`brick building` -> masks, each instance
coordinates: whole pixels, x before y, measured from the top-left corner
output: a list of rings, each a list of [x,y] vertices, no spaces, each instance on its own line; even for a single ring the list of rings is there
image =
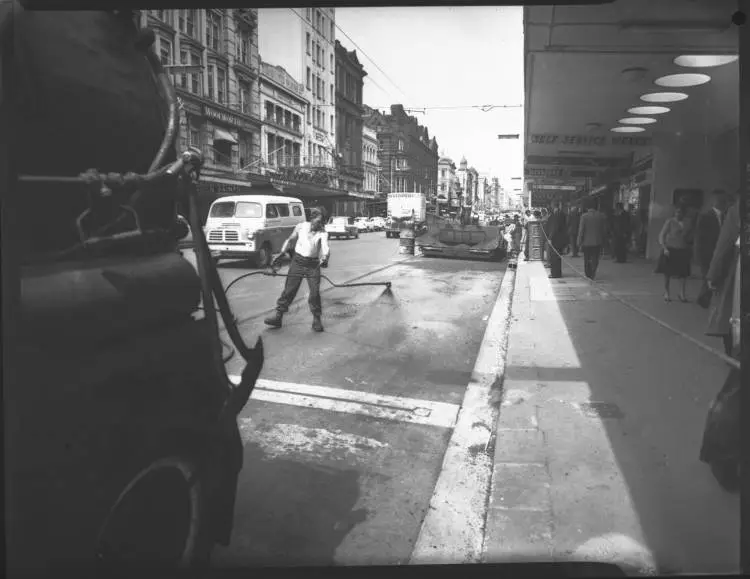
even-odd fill
[[[401,104],[391,105],[390,114],[384,114],[365,106],[365,124],[377,132],[382,190],[384,193],[409,191],[426,193],[431,201],[437,192],[438,174],[438,146],[435,138],[430,136],[427,128],[420,125],[415,117],[408,115]]]
[[[363,115],[364,111],[362,106],[363,80],[367,74],[357,57],[356,51],[349,51],[336,39],[335,46],[336,84],[336,126],[339,178],[340,188],[353,192],[363,192],[364,171],[362,155],[363,147]]]

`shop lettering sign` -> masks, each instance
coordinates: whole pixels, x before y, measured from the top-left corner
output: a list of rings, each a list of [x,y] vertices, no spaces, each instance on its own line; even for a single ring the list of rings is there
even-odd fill
[[[204,104],[203,113],[206,118],[234,126],[252,129],[252,125],[240,117],[231,113],[209,107]]]
[[[603,136],[575,135],[541,134],[532,134],[529,139],[529,144],[542,145],[569,146],[596,147],[615,146],[625,146],[644,147],[651,146],[652,142],[652,138],[642,137],[620,136],[611,137]]]
[[[527,168],[525,172],[527,177],[541,177],[556,178],[562,177],[564,173],[563,169],[559,168]]]
[[[251,185],[239,185],[210,182],[205,181],[201,183],[200,182],[198,187],[200,192],[205,194],[220,195],[250,193]]]

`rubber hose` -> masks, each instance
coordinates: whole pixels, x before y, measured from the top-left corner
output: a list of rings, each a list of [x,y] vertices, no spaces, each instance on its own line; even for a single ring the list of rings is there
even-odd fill
[[[148,170],[149,173],[156,171],[164,162],[170,148],[174,148],[179,126],[179,111],[176,92],[168,76],[159,59],[153,51],[149,50],[146,55],[147,60],[156,76],[160,94],[166,102],[168,106],[168,112],[167,127],[160,147]]]

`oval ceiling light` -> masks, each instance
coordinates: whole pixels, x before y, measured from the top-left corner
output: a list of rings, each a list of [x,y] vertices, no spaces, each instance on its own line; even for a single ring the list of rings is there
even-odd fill
[[[704,74],[690,73],[685,74],[674,74],[661,77],[655,80],[654,83],[659,86],[671,88],[677,88],[697,86],[707,83],[711,80],[710,76]]]
[[[682,55],[674,58],[674,63],[682,67],[697,68],[706,68],[726,65],[738,60],[738,56],[728,55]]]
[[[646,130],[642,127],[628,126],[620,126],[609,129],[613,132],[626,133],[631,133],[642,132]]]
[[[643,125],[656,123],[657,121],[656,119],[645,117],[630,117],[624,118],[617,121],[621,124],[626,125]]]
[[[641,106],[637,107],[634,107],[627,110],[628,113],[636,115],[657,115],[666,113],[671,110],[667,107],[655,106]]]
[[[640,99],[645,102],[654,103],[661,103],[676,102],[684,100],[688,98],[687,93],[677,92],[658,92],[654,93],[649,93],[641,96]]]

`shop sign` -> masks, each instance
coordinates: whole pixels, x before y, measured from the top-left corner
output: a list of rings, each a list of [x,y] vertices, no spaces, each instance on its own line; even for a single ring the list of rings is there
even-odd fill
[[[253,130],[253,125],[244,119],[237,115],[205,105],[203,107],[203,114],[206,118],[249,130]]]
[[[213,195],[224,195],[250,193],[251,191],[251,185],[229,184],[206,181],[203,181],[197,184],[198,193]]]
[[[563,177],[565,171],[561,168],[526,168],[525,175],[528,177],[537,177],[558,178]]]
[[[652,142],[652,138],[642,137],[618,136],[611,137],[603,136],[573,135],[547,134],[532,134],[529,140],[529,144],[540,145],[571,146],[593,147],[618,146],[625,146],[644,147],[651,146]]]

